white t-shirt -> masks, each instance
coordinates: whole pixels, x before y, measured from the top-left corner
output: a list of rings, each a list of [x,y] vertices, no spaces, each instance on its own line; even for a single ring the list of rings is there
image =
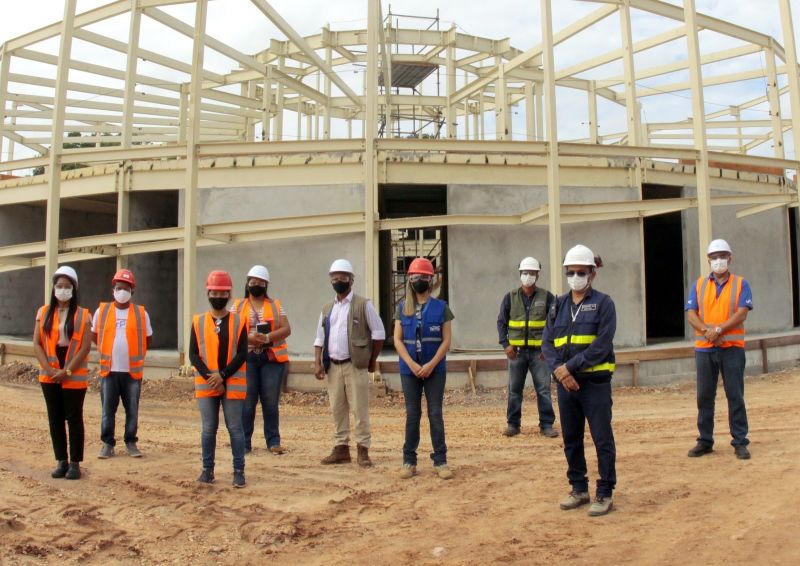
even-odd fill
[[[116,321],[116,327],[114,343],[112,347],[112,361],[110,371],[126,373],[130,372],[130,365],[128,345],[125,330],[129,313],[131,307],[124,309],[119,309],[114,306]],[[99,307],[95,312],[92,327],[92,333],[99,334]],[[146,332],[146,336],[149,337],[153,334],[149,315],[145,310]]]

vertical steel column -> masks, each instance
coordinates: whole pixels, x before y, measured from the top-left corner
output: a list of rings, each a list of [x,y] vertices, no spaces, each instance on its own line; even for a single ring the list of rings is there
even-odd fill
[[[590,80],[589,83],[589,87],[587,92],[588,98],[589,122],[589,138],[591,144],[597,144],[599,139],[599,135],[597,107],[596,84],[594,80]]]
[[[712,217],[709,173],[708,172],[708,152],[705,125],[704,92],[703,88],[695,4],[695,0],[684,0],[684,16],[688,49],[688,56],[690,76],[690,81],[692,89],[694,147],[699,152],[696,164],[697,203],[698,221],[699,268],[699,273],[704,273],[707,269],[706,250],[712,238]]]
[[[451,99],[456,89],[456,68],[455,64],[456,50],[455,46],[456,36],[456,28],[454,23],[449,30],[447,36],[446,59],[446,110],[445,114],[446,120],[446,133],[448,138],[453,139],[457,138],[457,113],[456,108]]]
[[[196,0],[195,14],[189,106],[187,135],[186,176],[184,194],[184,221],[182,327],[184,359],[188,360],[191,326],[192,317],[196,308],[195,297],[197,286],[197,234],[198,212],[198,146],[199,140],[202,97],[202,76],[204,65],[205,34],[207,15],[207,0]]]
[[[630,0],[623,0],[624,4],[619,7],[623,55],[625,78],[625,101],[627,117],[628,146],[637,146],[641,144],[640,135],[639,114],[637,102],[633,45],[630,12]]]
[[[796,39],[795,39],[790,0],[780,0],[779,5],[782,25],[784,46],[785,51],[788,82],[789,86],[793,141],[795,160],[800,162],[800,75],[798,71],[798,63]],[[797,195],[800,199],[800,191]],[[800,173],[800,166],[797,171]]]
[[[365,218],[365,293],[379,309],[379,257],[378,233],[375,224],[378,214],[377,208],[378,200],[376,137],[378,118],[377,94],[378,90],[378,26],[382,25],[380,16],[381,10],[380,0],[368,0],[367,68],[365,80],[366,100],[364,127],[365,147],[364,170]]]
[[[326,73],[324,80],[324,92],[326,100],[323,117],[323,139],[330,139],[331,135],[331,82],[330,78]],[[326,65],[330,68],[332,68],[332,49],[330,43],[330,31],[327,25],[323,31],[323,35],[326,39],[325,56]]]
[[[508,101],[505,76],[505,67],[501,57],[499,55],[496,59],[496,64],[498,67],[498,76],[495,85],[495,101],[496,131],[495,139],[500,140],[510,139],[509,132],[510,120],[508,114]]]
[[[531,81],[527,81],[524,85],[525,111],[526,121],[526,139],[532,142],[535,138],[535,126],[534,103],[534,86]]]
[[[283,122],[285,89],[282,82],[278,82],[276,95],[277,101],[277,108],[273,123],[273,132],[272,139],[276,141],[283,141]],[[282,54],[279,58],[278,69],[285,72],[285,58]]]
[[[271,114],[273,102],[272,89],[273,85],[272,74],[272,67],[268,65],[263,83],[262,94],[262,103],[263,107],[262,116],[262,141],[269,141],[270,139]]]
[[[8,81],[11,57],[10,53],[6,52],[6,44],[4,44],[0,50],[0,161],[10,161],[11,157],[6,158],[3,151],[4,143],[4,132],[5,118],[8,88]]]
[[[544,121],[543,98],[542,94],[544,82],[536,82],[534,94],[535,113],[536,119],[536,141],[544,141]]]
[[[59,51],[51,133],[51,141],[48,170],[48,197],[46,207],[46,237],[44,296],[45,302],[49,302],[52,276],[58,265],[60,213],[61,158],[63,151],[63,143],[67,84],[68,84],[76,4],[76,0],[65,0]]]
[[[558,133],[556,114],[555,75],[554,61],[551,0],[541,0],[541,24],[542,28],[544,80],[544,101],[547,117],[547,140],[548,144],[547,165],[548,213],[548,223],[550,274],[550,291],[559,295],[562,289],[561,246],[560,196]]]

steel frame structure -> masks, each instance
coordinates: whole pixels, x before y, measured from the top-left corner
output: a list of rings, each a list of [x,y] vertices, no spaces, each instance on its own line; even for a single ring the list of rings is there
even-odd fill
[[[367,0],[367,30],[323,30],[317,35],[302,37],[267,0],[250,1],[286,38],[257,53],[244,53],[206,32],[209,0],[116,0],[89,12],[75,14],[76,0],[65,0],[63,21],[5,42],[0,53],[0,172],[12,172],[43,166],[46,174],[0,181],[0,205],[46,201],[47,224],[45,241],[0,247],[0,272],[44,265],[47,280],[60,262],[115,257],[120,265],[129,254],[178,249],[183,251],[183,328],[188,328],[193,305],[197,248],[227,243],[343,233],[364,233],[367,294],[378,299],[378,235],[381,230],[462,224],[502,225],[541,224],[549,228],[551,290],[560,291],[561,226],[566,223],[636,218],[697,207],[700,250],[712,239],[712,206],[740,206],[739,217],[798,203],[798,192],[786,175],[732,171],[725,163],[798,171],[798,160],[785,158],[783,138],[790,131],[795,148],[800,148],[800,86],[790,0],[779,0],[784,41],[696,12],[694,0],[684,0],[683,8],[657,0],[588,0],[601,6],[558,32],[552,30],[552,0],[541,0],[541,43],[523,52],[507,42],[459,33],[455,27],[443,31],[394,27],[382,12],[380,0]],[[197,187],[224,185],[233,172],[236,186],[323,184],[331,180],[364,185],[365,209],[343,213],[198,226]],[[547,204],[517,215],[464,215],[386,220],[379,217],[377,206],[380,183],[460,182],[546,185]],[[63,199],[116,193],[117,233],[58,240],[59,212]],[[127,221],[130,191],[185,188],[182,227],[130,232]],[[554,48],[610,17],[620,18],[620,47],[566,67],[556,68]],[[586,91],[590,134],[583,140],[558,140],[556,87]],[[690,90],[694,117],[684,121],[643,123],[639,103],[646,96]],[[752,100],[732,100],[728,110],[705,112],[704,88],[745,81],[765,76],[768,94]],[[191,61],[146,49],[141,46],[141,24],[145,17],[192,41]],[[432,65],[445,71],[444,94],[392,88],[392,69],[404,65]],[[560,186],[635,186],[640,197],[633,201],[561,205]],[[674,41],[686,41],[686,61],[638,69],[633,56]],[[645,11],[676,23],[671,30],[633,42],[631,11]],[[125,56],[124,69],[72,58],[75,38]],[[598,97],[626,108],[626,130],[600,134],[597,117]],[[705,78],[702,67],[762,52],[767,66]],[[696,198],[641,200],[644,182],[697,186]],[[125,15],[129,22],[127,38],[108,37],[87,29],[93,24]],[[709,31],[736,39],[740,45],[718,52],[702,53],[698,36]],[[444,125],[429,139],[398,137],[404,126],[419,134],[417,115]],[[233,62],[228,73],[213,73],[203,62],[207,48]],[[662,77],[687,69],[691,80],[643,88],[637,81]],[[81,132],[99,147],[74,150],[64,149],[66,132]],[[14,72],[17,60],[48,64],[55,73],[36,75]],[[194,3],[195,19],[192,25],[169,14],[164,6]],[[186,79],[167,80],[139,72],[144,59]],[[621,60],[624,74],[589,80],[582,75]],[[342,78],[340,70],[354,64],[366,66],[360,88]],[[510,108],[524,106],[525,133],[514,140]],[[746,120],[741,111],[768,103],[770,120]],[[58,56],[36,49],[42,41],[59,37]],[[775,151],[772,159],[747,154],[771,140]],[[295,113],[297,140],[289,142],[285,120]],[[96,82],[71,82],[70,70],[98,77]],[[15,158],[15,144],[37,153],[39,157]],[[789,98],[790,118],[782,116],[781,97]],[[737,192],[734,196],[712,196],[713,188]],[[86,164],[82,170],[60,171],[68,163]],[[108,80],[123,81],[123,88],[108,88]],[[354,122],[363,134],[353,136]]]

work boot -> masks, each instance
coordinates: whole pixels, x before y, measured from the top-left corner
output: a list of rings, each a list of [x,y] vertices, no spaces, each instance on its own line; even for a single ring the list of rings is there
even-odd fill
[[[126,445],[126,449],[128,456],[135,458],[140,458],[144,455],[138,448],[135,442],[127,442]]]
[[[347,463],[351,462],[351,458],[349,450],[349,445],[336,445],[332,450],[330,455],[321,460],[321,464],[326,465],[343,463]]]
[[[454,476],[453,472],[450,470],[447,464],[443,464],[433,467],[440,479],[447,480],[452,479]]]
[[[214,473],[213,469],[204,468],[197,480],[197,482],[208,484],[214,483]]]
[[[560,508],[563,510],[570,510],[575,509],[590,502],[590,497],[588,492],[578,492],[573,489],[565,499],[560,502]]]
[[[246,482],[244,472],[243,470],[234,470],[233,475],[233,488],[242,488],[246,486]]]
[[[503,435],[507,437],[512,437],[520,434],[520,428],[509,424],[505,430],[503,431]]]
[[[80,467],[78,462],[72,462],[68,464],[68,469],[64,477],[69,480],[76,480],[80,478],[81,474]]]
[[[67,472],[68,468],[68,462],[65,460],[59,460],[55,469],[51,473],[51,477],[57,479],[64,478]]]
[[[605,515],[612,509],[613,505],[611,496],[604,497],[596,497],[594,502],[591,504],[589,509],[587,513],[590,516],[600,516]]]
[[[270,446],[269,450],[272,454],[277,455],[281,455],[285,453],[287,451],[280,445],[276,445],[271,447]]]
[[[409,479],[416,475],[416,466],[411,464],[403,464],[403,468],[399,476],[402,479]]]
[[[734,447],[736,457],[743,460],[750,459],[751,455],[748,449],[745,445],[738,445]]]
[[[688,457],[699,457],[712,452],[713,450],[712,446],[699,442],[688,452]]]
[[[106,459],[110,458],[114,456],[114,446],[107,443],[103,442],[100,450],[97,457],[100,459]]]
[[[368,451],[368,447],[359,444],[357,447],[357,462],[359,466],[364,467],[368,467],[372,466],[372,462],[369,456]]]
[[[540,434],[543,436],[550,438],[555,438],[559,436],[559,433],[551,426],[547,427],[542,427],[540,430]]]

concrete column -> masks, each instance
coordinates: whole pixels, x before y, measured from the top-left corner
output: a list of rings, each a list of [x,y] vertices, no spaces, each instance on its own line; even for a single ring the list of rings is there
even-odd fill
[[[58,61],[51,134],[51,141],[48,170],[48,198],[46,206],[46,247],[44,297],[45,302],[49,302],[50,294],[50,280],[58,265],[58,251],[60,211],[61,159],[63,148],[65,109],[67,87],[70,64],[76,4],[76,0],[64,0],[64,16],[62,22]]]

